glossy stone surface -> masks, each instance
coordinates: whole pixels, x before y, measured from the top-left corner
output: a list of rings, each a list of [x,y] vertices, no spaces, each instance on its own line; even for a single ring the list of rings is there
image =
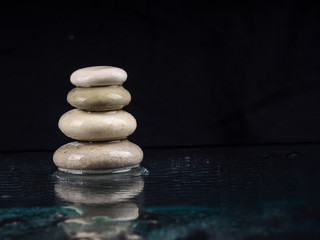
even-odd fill
[[[143,153],[140,147],[133,143],[127,140],[104,142],[96,143],[76,142],[72,142],[64,145],[57,149],[53,156],[53,160],[57,167],[63,169],[86,170],[93,170],[114,169],[126,167],[139,165],[143,157]]]
[[[69,111],[62,115],[59,121],[58,125],[61,131],[67,136],[74,139],[84,141],[102,141],[123,139],[129,136],[135,131],[137,124],[135,119],[132,115],[125,111],[121,110],[117,111],[99,112],[88,112],[78,109],[74,109]]]
[[[75,86],[84,87],[98,86],[117,85],[121,85],[126,81],[127,77],[127,73],[122,69],[117,67],[109,66],[95,66],[91,67],[88,67],[79,69],[72,73],[70,79],[71,83],[75,85]]]
[[[131,96],[129,92],[121,86],[108,86],[106,87],[93,87],[87,88],[77,87],[73,89],[68,93],[67,97],[67,101],[73,106],[79,109],[91,111],[105,111],[122,109],[125,106],[129,104],[131,100]]]

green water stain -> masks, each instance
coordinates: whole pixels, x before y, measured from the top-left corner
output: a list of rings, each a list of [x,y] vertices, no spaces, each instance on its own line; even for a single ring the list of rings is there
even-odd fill
[[[9,239],[62,239],[66,237],[66,235],[63,230],[59,225],[62,222],[71,217],[79,215],[75,210],[67,208],[61,207],[33,207],[31,208],[4,208],[0,209],[0,239],[4,240]]]

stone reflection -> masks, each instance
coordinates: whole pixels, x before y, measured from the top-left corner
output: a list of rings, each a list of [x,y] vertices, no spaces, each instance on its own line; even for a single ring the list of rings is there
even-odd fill
[[[112,177],[88,175],[74,175],[58,172],[54,188],[57,198],[67,203],[66,207],[74,209],[79,214],[61,223],[63,228],[71,239],[140,239],[139,236],[133,233],[135,226],[134,220],[139,217],[139,204],[141,204],[141,196],[138,196],[142,193],[144,186],[144,179],[140,176],[124,176]]]

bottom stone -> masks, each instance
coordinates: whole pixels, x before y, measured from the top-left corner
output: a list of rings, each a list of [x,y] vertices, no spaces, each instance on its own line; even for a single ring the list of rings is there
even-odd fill
[[[139,165],[135,165],[137,166],[132,166],[128,167],[111,169],[101,170],[84,170],[59,168],[57,169],[61,172],[74,174],[81,175],[103,175],[107,174],[111,175],[116,174],[121,174],[127,176],[127,175],[132,176],[148,175],[148,170],[143,167]]]
[[[128,171],[138,166],[142,160],[143,156],[143,153],[140,147],[133,143],[127,140],[117,140],[119,141],[99,142],[72,142],[64,145],[57,149],[53,156],[53,160],[55,164],[61,171],[77,174],[93,174],[114,173]]]

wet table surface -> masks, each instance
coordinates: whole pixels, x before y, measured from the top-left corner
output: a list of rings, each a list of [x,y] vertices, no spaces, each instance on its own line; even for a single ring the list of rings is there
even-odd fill
[[[295,145],[240,147],[205,147],[144,149],[145,157],[142,165],[150,171],[148,176],[131,176],[101,177],[80,176],[57,174],[56,169],[52,162],[52,152],[14,152],[0,153],[0,239],[157,239],[225,239],[320,239],[320,145]]]

